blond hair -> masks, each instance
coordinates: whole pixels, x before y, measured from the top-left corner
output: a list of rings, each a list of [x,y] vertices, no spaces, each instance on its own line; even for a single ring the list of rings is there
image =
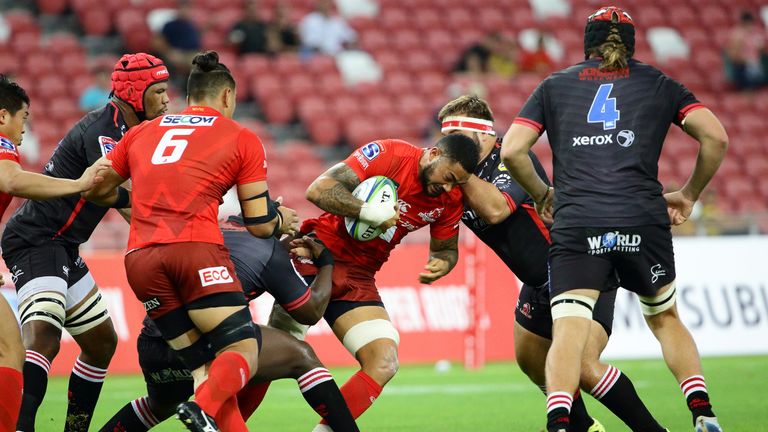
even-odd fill
[[[603,43],[596,47],[591,49],[591,53],[602,58],[600,69],[605,70],[618,70],[627,68],[629,56],[628,50],[618,33],[614,31],[612,32]]]

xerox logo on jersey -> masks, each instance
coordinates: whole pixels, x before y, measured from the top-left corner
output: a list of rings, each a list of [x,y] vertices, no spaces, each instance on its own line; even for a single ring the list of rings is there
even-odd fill
[[[4,137],[0,137],[0,148],[6,149],[8,150],[15,151],[16,149],[15,145],[8,139]]]
[[[113,138],[106,136],[99,136],[98,139],[102,155],[105,156],[113,150],[117,143]]]
[[[640,251],[640,245],[642,240],[640,234],[623,234],[618,231],[612,231],[596,236],[589,236],[587,239],[589,250],[589,254],[594,255],[598,255],[609,252],[625,252],[634,253]]]
[[[381,148],[378,143],[374,142],[370,142],[372,143],[367,144],[360,149],[361,153],[370,161],[377,157],[381,152]]]
[[[227,268],[223,266],[217,267],[212,267],[199,270],[199,276],[203,287],[211,285],[228,283],[232,283],[233,279],[229,272]]]
[[[613,143],[613,134],[603,134],[605,135],[590,136],[586,136],[572,137],[573,142],[572,145],[573,147],[580,146],[588,146],[595,145],[599,146]]]
[[[160,123],[160,126],[213,126],[216,116],[207,116],[185,115],[164,115]]]

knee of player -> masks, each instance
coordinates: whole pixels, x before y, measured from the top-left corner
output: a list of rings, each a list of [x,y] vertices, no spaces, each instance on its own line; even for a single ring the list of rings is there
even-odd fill
[[[399,362],[397,354],[397,350],[393,348],[394,349],[380,350],[373,356],[358,356],[358,359],[361,361],[362,369],[372,376],[380,380],[387,381],[394,377],[399,369]]]
[[[49,326],[42,325],[38,325],[34,324],[23,327],[22,334],[23,343],[25,350],[30,350],[38,353],[44,356],[50,360],[56,357],[60,349],[60,344],[61,332]]]
[[[589,392],[602,378],[601,367],[602,369],[599,359],[590,357],[582,358],[580,376],[580,385]]]
[[[301,341],[297,341],[293,345],[294,353],[292,357],[295,361],[292,370],[293,375],[296,379],[307,371],[320,367],[324,367],[309,344]]]

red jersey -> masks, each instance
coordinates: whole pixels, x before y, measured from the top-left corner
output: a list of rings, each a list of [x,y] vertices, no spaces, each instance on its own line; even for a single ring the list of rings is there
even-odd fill
[[[0,160],[10,160],[20,165],[20,156],[17,147],[7,137],[0,135]],[[12,195],[0,192],[0,220],[1,220],[13,197]]]
[[[193,241],[223,244],[223,238],[217,222],[218,207],[224,194],[233,186],[266,180],[266,162],[264,148],[259,138],[249,130],[209,107],[191,106],[178,115],[167,115],[131,128],[107,157],[113,162],[113,169],[124,179],[132,178],[132,213],[128,247],[129,251],[151,245]]]
[[[357,175],[361,181],[376,175],[382,175],[390,178],[398,184],[398,203],[400,211],[400,218],[396,225],[375,239],[365,242],[355,240],[347,233],[343,217],[325,212],[318,218],[308,220],[303,223],[301,231],[306,233],[314,231],[331,251],[336,259],[354,263],[367,270],[377,272],[388,258],[390,253],[406,234],[429,224],[431,238],[446,240],[458,234],[463,207],[463,194],[459,187],[435,197],[430,197],[423,191],[418,172],[418,162],[425,150],[401,140],[390,139],[372,142],[358,149],[344,161]]]

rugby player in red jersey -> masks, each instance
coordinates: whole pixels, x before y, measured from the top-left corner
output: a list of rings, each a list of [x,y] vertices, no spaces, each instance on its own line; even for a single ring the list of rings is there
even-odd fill
[[[26,171],[21,168],[19,153],[17,147],[21,145],[25,125],[29,112],[30,100],[24,89],[0,74],[0,220],[4,214],[14,196],[38,200],[55,198],[75,194],[88,190],[102,179],[100,173],[109,163],[98,163],[88,169],[76,180],[60,179]],[[0,400],[0,430],[5,431],[15,430],[22,398],[22,369],[24,361],[24,347],[15,316],[4,297],[0,295],[0,355],[0,386],[5,394]],[[0,273],[0,287],[5,282]]]
[[[424,271],[417,276],[421,283],[430,284],[448,273],[458,261],[458,233],[463,206],[461,184],[465,183],[478,162],[478,150],[473,140],[460,134],[442,137],[433,148],[424,149],[396,139],[374,141],[356,150],[346,159],[319,176],[309,187],[306,193],[308,199],[326,212],[318,218],[305,221],[300,230],[305,233],[313,232],[331,251],[335,261],[331,299],[325,313],[325,318],[338,338],[361,365],[361,369],[342,386],[341,390],[353,416],[359,417],[381,393],[383,387],[397,372],[399,334],[392,324],[375,285],[375,275],[398,243],[410,232],[429,225],[431,237],[429,258]],[[354,197],[351,192],[362,180],[375,175],[387,176],[399,185],[397,209],[391,206],[364,202]],[[366,242],[356,241],[346,231],[344,217],[357,218],[386,230],[377,239]],[[320,424],[314,430],[330,430],[326,424]]]
[[[62,330],[67,330],[81,350],[72,368],[67,393],[67,410],[64,432],[87,432],[109,365],[117,344],[117,337],[106,304],[86,263],[79,254],[80,245],[86,242],[109,209],[86,201],[77,194],[44,201],[28,200],[10,217],[2,236],[2,256],[13,274],[19,307],[22,337],[26,349],[24,369],[24,393],[16,431],[34,432],[37,411],[46,394],[50,364],[59,352]],[[125,54],[116,64],[112,76],[112,97],[102,108],[89,112],[76,123],[59,142],[44,169],[45,177],[77,180],[97,161],[110,151],[128,129],[147,119],[152,119],[166,112],[168,100],[166,92],[168,72],[161,60],[147,54]],[[118,209],[127,206],[128,192],[113,204]]]
[[[187,428],[194,431],[215,431],[217,426],[229,431],[248,430],[238,409],[236,394],[256,372],[260,335],[258,327],[254,325],[217,222],[218,207],[226,191],[236,184],[246,229],[259,238],[294,232],[297,225],[296,213],[270,199],[266,181],[266,161],[263,145],[257,136],[231,119],[235,109],[236,84],[227,67],[219,62],[217,53],[210,51],[195,57],[187,85],[189,106],[179,115],[166,115],[130,130],[107,157],[114,162],[103,183],[86,196],[106,206],[118,199],[117,186],[129,178],[133,180],[131,225],[125,264],[129,284],[166,340],[192,372],[196,382],[195,401],[180,404],[176,412]]]

